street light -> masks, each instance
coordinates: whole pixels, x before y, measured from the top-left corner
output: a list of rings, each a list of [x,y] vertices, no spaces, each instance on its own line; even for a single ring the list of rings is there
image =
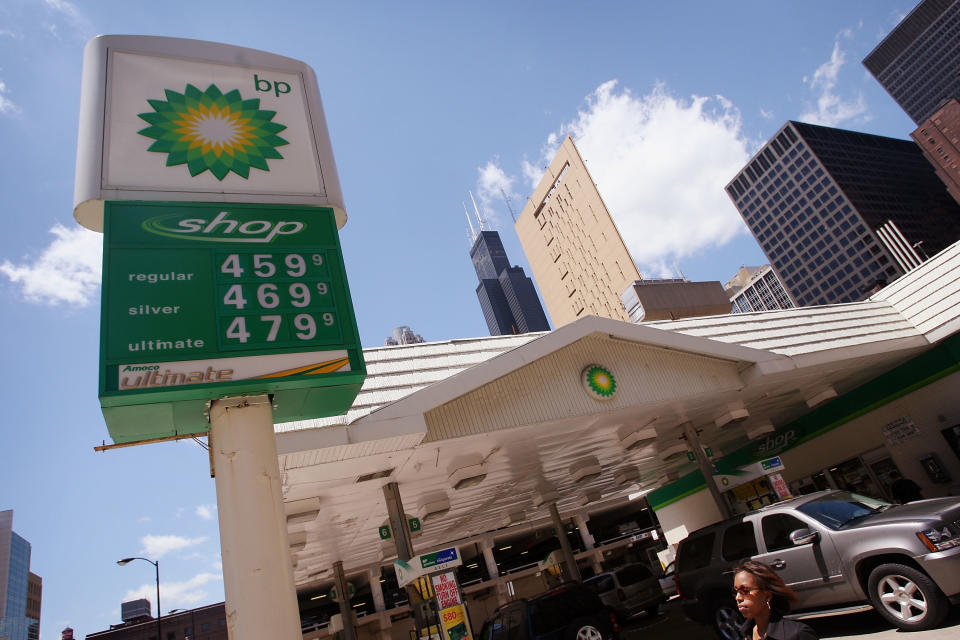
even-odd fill
[[[154,565],[156,573],[157,610],[157,640],[162,640],[161,629],[160,589],[159,574],[159,561],[154,561],[141,557],[129,557],[117,561],[118,566],[123,566],[134,560],[142,560]]]

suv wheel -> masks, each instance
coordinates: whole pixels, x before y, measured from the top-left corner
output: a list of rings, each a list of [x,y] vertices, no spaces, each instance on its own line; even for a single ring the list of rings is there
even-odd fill
[[[743,621],[735,604],[728,602],[724,602],[714,606],[712,616],[713,626],[716,633],[721,640],[740,640],[740,627]]]
[[[868,590],[871,602],[877,611],[887,620],[901,630],[910,631],[931,629],[939,625],[948,613],[949,603],[938,587],[927,575],[916,569],[905,565],[892,563],[878,566],[870,574],[868,581]]]
[[[566,640],[603,640],[603,634],[591,621],[583,620],[578,620],[571,623],[568,627],[565,636]]]

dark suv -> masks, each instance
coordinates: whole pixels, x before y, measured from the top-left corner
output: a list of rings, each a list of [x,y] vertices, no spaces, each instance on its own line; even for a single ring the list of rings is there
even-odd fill
[[[476,640],[615,640],[620,633],[615,613],[600,601],[599,597],[590,589],[578,583],[570,583],[529,599],[519,599],[498,608],[484,624]]]
[[[733,568],[743,559],[752,558],[772,566],[799,597],[796,612],[810,616],[875,609],[892,624],[903,630],[929,629],[940,624],[949,611],[949,597],[960,596],[960,498],[942,498],[895,505],[843,491],[824,491],[775,504],[698,530],[681,541],[677,552],[677,587],[685,614],[696,621],[712,624],[723,639],[734,640],[739,615],[731,593]]]

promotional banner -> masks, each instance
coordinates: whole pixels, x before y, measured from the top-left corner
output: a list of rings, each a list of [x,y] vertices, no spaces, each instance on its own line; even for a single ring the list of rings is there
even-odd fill
[[[472,640],[472,635],[467,620],[465,608],[461,603],[448,608],[442,609],[440,613],[444,634],[446,640]]]

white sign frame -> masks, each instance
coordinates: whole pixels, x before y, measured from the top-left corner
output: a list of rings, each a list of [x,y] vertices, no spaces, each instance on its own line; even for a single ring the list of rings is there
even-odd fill
[[[103,231],[103,200],[218,202],[328,206],[334,208],[338,229],[346,223],[346,214],[316,77],[311,67],[302,61],[248,48],[196,40],[150,36],[105,35],[90,39],[84,52],[74,204],[74,214],[79,223],[93,231]],[[268,171],[250,167],[247,179],[234,172],[217,179],[210,170],[192,176],[186,165],[166,166],[167,154],[146,150],[155,141],[137,132],[151,125],[138,116],[152,110],[149,100],[165,100],[165,90],[184,92],[188,83],[203,91],[212,83],[225,93],[237,89],[244,100],[259,98],[262,111],[276,111],[275,122],[287,128],[277,134],[290,144],[276,147],[284,159],[267,159]]]

